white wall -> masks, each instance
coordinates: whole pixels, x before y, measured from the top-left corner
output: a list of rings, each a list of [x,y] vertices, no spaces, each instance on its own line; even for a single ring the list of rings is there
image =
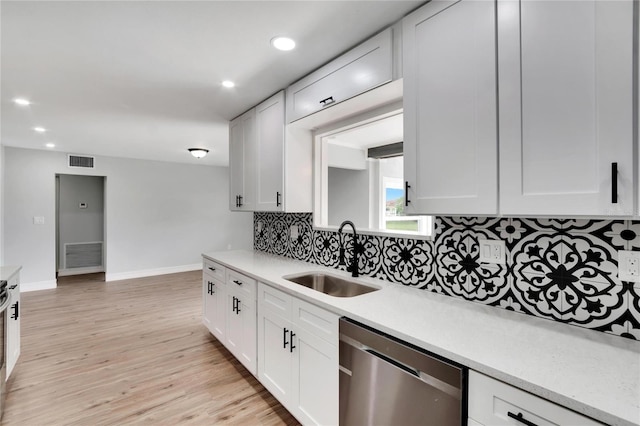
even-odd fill
[[[343,220],[351,220],[357,228],[369,228],[369,196],[370,192],[369,183],[369,173],[368,169],[362,170],[351,170],[339,168],[328,167],[328,224],[331,226],[339,226]]]
[[[22,264],[21,280],[23,289],[49,288],[55,286],[55,174],[83,174],[105,176],[106,268],[107,280],[122,279],[198,268],[201,262],[201,253],[216,250],[252,247],[252,213],[230,212],[228,208],[228,168],[105,157],[96,157],[96,168],[89,170],[71,169],[66,167],[67,156],[63,153],[5,147],[4,158],[5,201],[4,216],[5,221],[4,248],[5,264]],[[33,225],[33,216],[44,216],[44,225]]]

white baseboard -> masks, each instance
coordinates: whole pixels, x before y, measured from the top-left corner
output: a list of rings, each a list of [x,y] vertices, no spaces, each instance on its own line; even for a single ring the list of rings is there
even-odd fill
[[[202,270],[202,263],[196,263],[198,264],[185,265],[153,269],[142,270],[120,273],[107,273],[105,278],[106,282],[138,278],[184,272],[198,270]]]
[[[20,292],[26,292],[44,290],[51,289],[55,289],[57,286],[57,280],[47,280],[49,281],[44,281],[28,283],[22,282],[20,284]]]
[[[58,270],[58,276],[67,276],[96,273],[104,272],[104,267],[101,266],[97,267],[86,267],[82,268],[62,269]]]

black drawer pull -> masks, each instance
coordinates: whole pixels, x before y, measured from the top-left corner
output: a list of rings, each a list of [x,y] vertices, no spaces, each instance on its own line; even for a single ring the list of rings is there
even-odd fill
[[[216,268],[210,267],[208,267],[208,269],[215,272],[216,270]]]
[[[293,338],[297,335],[291,331],[290,332],[290,351],[292,354],[293,350],[297,347],[293,344]]]
[[[13,290],[13,289],[17,288],[17,284],[15,284],[13,285],[8,288],[9,290]]]
[[[14,311],[14,312],[11,318],[15,320],[17,320],[19,317],[19,301],[18,301],[13,305]]]
[[[238,285],[242,285],[243,284],[242,282],[237,280],[233,280],[234,283]]]
[[[277,207],[281,205],[281,201],[280,200],[281,196],[280,192],[277,192],[276,201],[276,205]]]
[[[287,342],[287,335],[289,330],[287,328],[283,328],[283,347],[285,350],[289,342]]]
[[[611,202],[615,204],[618,203],[618,163],[614,161],[611,165],[611,169],[612,189],[612,200]]]
[[[532,422],[525,419],[524,418],[522,413],[518,413],[517,415],[511,412],[507,412],[508,417],[515,419],[517,421],[522,423],[527,426],[538,426],[538,425]]]
[[[408,206],[411,201],[409,199],[409,190],[411,187],[408,182],[409,181],[405,181],[405,206]]]
[[[332,104],[336,102],[335,101],[332,96],[331,96],[327,98],[320,101],[320,102],[322,105],[322,107],[324,107]]]

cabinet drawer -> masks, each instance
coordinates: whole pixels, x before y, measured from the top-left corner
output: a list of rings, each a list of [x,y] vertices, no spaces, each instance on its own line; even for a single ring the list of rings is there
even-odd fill
[[[471,370],[469,376],[469,395],[468,399],[469,411],[469,417],[481,424],[486,426],[515,425],[527,424],[512,417],[519,417],[538,426],[553,426],[557,425],[570,426],[597,426],[602,424],[542,398],[533,395],[514,387]]]
[[[262,283],[259,284],[258,305],[263,312],[274,314],[288,321],[290,321],[292,309],[292,298],[290,295]]]
[[[225,281],[225,276],[226,268],[223,266],[209,259],[203,258],[203,272],[204,272],[223,282]]]
[[[238,290],[240,294],[246,295],[255,300],[256,296],[256,281],[238,272],[228,268],[227,273],[227,278],[226,280],[227,286],[232,286]]]
[[[293,298],[293,315],[292,320],[298,327],[307,331],[314,335],[323,339],[334,346],[338,344],[338,334],[339,316],[335,314],[296,298]]]
[[[292,122],[322,109],[350,98],[392,80],[393,74],[392,29],[387,29],[292,85],[287,90],[287,122]]]

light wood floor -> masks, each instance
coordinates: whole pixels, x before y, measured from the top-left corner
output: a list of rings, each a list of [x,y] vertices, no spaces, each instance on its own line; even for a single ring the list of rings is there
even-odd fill
[[[199,425],[225,424],[268,425],[298,424],[295,420],[219,342],[211,336],[201,322],[201,271],[106,283],[89,276],[86,280],[62,278],[57,289],[22,294],[21,317],[22,354],[12,375],[2,425],[114,425],[137,424],[166,425],[186,424]]]

